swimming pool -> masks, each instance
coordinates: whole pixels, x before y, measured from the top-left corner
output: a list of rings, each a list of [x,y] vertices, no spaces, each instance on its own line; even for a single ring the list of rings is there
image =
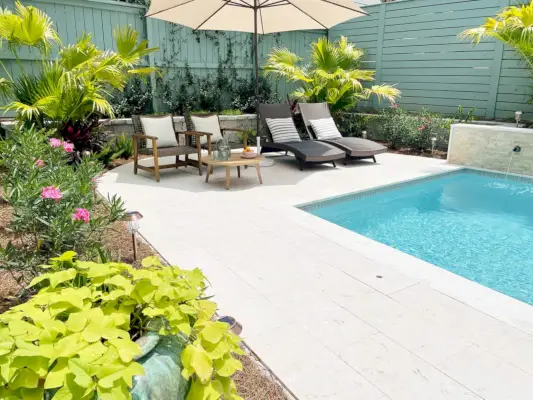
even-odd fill
[[[507,179],[500,174],[488,173],[465,169],[432,178],[350,195],[300,207],[307,212],[469,279],[510,296],[533,305],[533,181],[514,177]]]

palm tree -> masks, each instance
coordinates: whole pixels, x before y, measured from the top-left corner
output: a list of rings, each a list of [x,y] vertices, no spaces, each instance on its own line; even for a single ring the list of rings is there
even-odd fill
[[[5,41],[16,57],[18,48],[24,46],[36,48],[41,52],[42,58],[39,75],[32,75],[25,72],[23,64],[16,58],[22,73],[14,81],[7,72],[9,79],[3,78],[0,82],[0,90],[9,103],[3,108],[7,111],[15,111],[19,119],[42,126],[46,124],[61,130],[64,125],[79,121],[85,122],[100,116],[114,117],[113,109],[108,100],[110,90],[114,89],[123,90],[130,76],[135,75],[147,75],[157,71],[149,67],[138,67],[143,63],[145,56],[158,49],[149,48],[146,40],[138,43],[138,33],[131,27],[118,28],[113,31],[117,52],[100,50],[92,43],[90,35],[84,34],[74,45],[66,46],[62,45],[49,17],[41,11],[31,6],[26,7],[17,2],[15,14],[7,10],[0,10],[0,40]],[[55,44],[58,48],[58,57],[52,61],[45,60]]]
[[[491,37],[501,41],[515,50],[520,55],[533,77],[533,1],[529,4],[507,7],[493,18],[487,18],[486,22],[479,27],[466,30],[458,35],[460,39],[470,39],[473,44],[478,44],[482,39]]]
[[[391,85],[375,85],[368,87],[364,87],[362,82],[374,81],[375,71],[359,69],[364,55],[363,51],[357,48],[344,37],[334,43],[324,37],[312,44],[311,64],[307,65],[300,65],[302,59],[286,48],[276,48],[271,51],[263,70],[265,75],[274,75],[294,82],[298,82],[301,86],[291,95],[298,100],[308,102],[327,102],[333,112],[351,109],[360,101],[369,99],[373,95],[392,102],[402,93]]]

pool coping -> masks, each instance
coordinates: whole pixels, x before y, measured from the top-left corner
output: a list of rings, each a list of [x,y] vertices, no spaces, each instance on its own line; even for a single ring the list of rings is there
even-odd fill
[[[287,214],[295,222],[316,234],[336,243],[359,253],[371,260],[387,265],[397,271],[428,285],[434,289],[483,313],[508,324],[528,334],[533,334],[533,306],[423,260],[323,219],[308,212],[308,207],[314,207],[318,204],[340,201],[378,191],[388,190],[429,180],[452,174],[463,173],[470,170],[493,176],[500,176],[505,174],[488,170],[461,166],[456,166],[456,169],[435,173],[339,195],[293,205],[292,212]],[[515,181],[533,181],[533,177],[516,174],[507,174]]]

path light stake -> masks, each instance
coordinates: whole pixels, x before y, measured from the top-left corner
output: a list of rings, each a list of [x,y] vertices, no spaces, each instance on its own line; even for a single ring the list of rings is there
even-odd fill
[[[519,122],[520,124],[522,112],[520,111],[516,111],[515,114],[516,127],[519,127]]]
[[[139,229],[139,222],[143,217],[141,213],[137,211],[132,211],[127,213],[124,219],[127,223],[127,228],[128,232],[132,235],[133,257],[133,261],[137,261],[137,233]]]
[[[433,155],[436,146],[437,140],[437,138],[436,137],[432,137],[431,140],[431,146],[432,148],[431,152]]]
[[[217,319],[217,322],[222,322],[227,323],[230,327],[231,332],[235,334],[235,335],[239,335],[242,331],[242,326],[234,317],[228,316],[222,316]]]

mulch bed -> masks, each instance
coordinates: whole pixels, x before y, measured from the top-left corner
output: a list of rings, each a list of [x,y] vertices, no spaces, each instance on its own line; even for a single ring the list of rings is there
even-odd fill
[[[396,154],[408,155],[419,156],[428,158],[447,159],[447,152],[442,150],[436,149],[432,153],[430,150],[424,151],[415,150],[410,148],[391,149],[388,143],[380,141],[375,141],[382,144],[388,148],[388,152]]]

